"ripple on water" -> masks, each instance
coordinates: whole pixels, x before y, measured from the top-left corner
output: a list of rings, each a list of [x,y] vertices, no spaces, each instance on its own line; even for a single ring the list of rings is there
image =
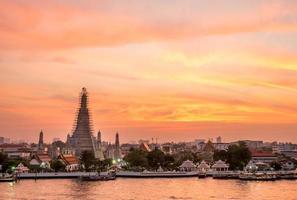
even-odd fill
[[[23,180],[15,184],[4,183],[0,183],[0,200],[29,200],[33,199],[40,200],[52,200],[61,199],[72,200],[76,199],[80,200],[84,199],[91,200],[154,200],[158,199],[183,200],[211,200],[215,199],[224,200],[276,200],[284,199],[289,200],[296,200],[297,193],[296,188],[297,181],[252,182],[247,182],[236,180],[216,180],[209,178],[201,180],[195,178],[177,179],[128,179],[120,178],[114,181],[104,182],[81,182],[74,180],[68,180],[64,179],[56,180],[27,180]]]

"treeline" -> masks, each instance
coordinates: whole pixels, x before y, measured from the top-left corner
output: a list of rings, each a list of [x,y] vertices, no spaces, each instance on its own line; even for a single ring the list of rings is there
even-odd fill
[[[54,159],[50,161],[50,168],[43,168],[42,166],[38,165],[30,165],[30,161],[28,159],[16,158],[8,158],[7,155],[2,152],[0,152],[0,172],[6,173],[12,173],[19,164],[21,163],[25,166],[32,172],[39,172],[43,171],[44,173],[45,171],[52,172],[50,171],[61,172],[66,171],[66,167],[64,163],[57,159]],[[112,160],[110,159],[100,160],[95,158],[94,153],[89,151],[84,151],[80,157],[79,160],[80,167],[79,171],[106,171],[112,164]]]
[[[166,154],[160,150],[158,149],[153,150],[149,152],[144,151],[140,149],[131,149],[129,153],[124,157],[124,162],[125,160],[127,164],[125,167],[126,169],[131,170],[140,171],[145,169],[150,170],[156,170],[160,167],[164,170],[177,170],[180,165],[181,165],[183,161],[187,160],[191,160],[194,162],[199,162],[201,159],[198,154],[192,152],[186,151],[180,152],[172,155],[170,154]]]
[[[217,151],[212,148],[209,142],[207,146],[203,152],[195,153],[188,151],[182,151],[172,155],[163,153],[160,149],[156,149],[150,152],[147,152],[140,149],[131,149],[127,156],[124,157],[124,159],[127,163],[126,168],[130,170],[141,170],[145,169],[150,170],[157,170],[160,166],[165,170],[177,170],[184,160],[190,160],[195,163],[199,163],[203,160],[209,161],[207,162],[212,163],[215,161],[220,160],[226,161],[230,165],[230,169],[235,170],[242,170],[247,164],[251,158],[251,153],[244,142],[238,144],[230,145],[227,151]]]
[[[239,144],[230,145],[227,150],[227,151],[222,150],[220,151],[214,151],[214,154],[213,159],[216,160],[221,160],[226,161],[229,165],[229,169],[234,170],[242,170],[248,163],[251,159],[251,153],[244,142],[239,142]]]

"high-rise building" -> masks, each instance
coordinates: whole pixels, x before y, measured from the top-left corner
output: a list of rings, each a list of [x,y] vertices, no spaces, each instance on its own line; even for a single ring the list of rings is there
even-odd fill
[[[95,154],[95,149],[96,147],[92,131],[92,127],[89,110],[88,107],[88,93],[86,89],[87,88],[82,88],[82,90],[80,96],[80,106],[78,110],[76,119],[74,125],[72,136],[68,139],[70,139],[71,146],[75,149],[75,152],[76,156],[80,156],[81,152],[87,150],[87,151],[91,151]]]

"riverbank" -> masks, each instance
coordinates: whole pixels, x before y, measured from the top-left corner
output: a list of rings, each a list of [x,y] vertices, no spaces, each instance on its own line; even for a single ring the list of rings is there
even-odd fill
[[[46,172],[42,173],[22,173],[17,175],[17,179],[74,179],[78,178],[82,176],[92,176],[97,175],[97,172]],[[107,173],[107,172],[103,172],[99,174],[106,175]]]
[[[196,177],[198,176],[198,172],[139,172],[125,171],[121,171],[116,173],[116,177],[129,178],[170,178],[189,177]],[[92,176],[97,175],[97,172],[46,172],[42,173],[22,173],[17,175],[17,179],[73,179],[78,178],[82,176]],[[106,175],[107,175],[107,172],[102,172],[99,174]]]
[[[146,171],[142,172],[124,171],[116,172],[116,177],[127,178],[176,178],[199,177],[199,171],[185,172],[180,171],[174,172],[175,171],[159,172]],[[97,172],[44,172],[42,173],[23,173],[17,174],[16,179],[75,179],[84,176],[93,176],[97,175]],[[211,177],[215,179],[240,179],[244,180],[241,175],[245,173],[237,171],[236,172],[230,171],[226,172],[208,172],[205,177]],[[260,172],[264,174],[271,174],[275,175],[275,180],[286,179],[293,179],[293,180],[297,179],[297,171],[280,171],[278,172]],[[101,172],[100,174],[104,175],[108,175],[108,172]],[[249,173],[249,179],[252,179],[253,174]],[[259,173],[257,173],[257,174],[259,178]],[[248,180],[248,178],[245,179]]]

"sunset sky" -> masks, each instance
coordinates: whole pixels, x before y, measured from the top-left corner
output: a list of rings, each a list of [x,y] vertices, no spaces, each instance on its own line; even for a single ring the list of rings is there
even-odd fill
[[[46,141],[51,141],[55,137],[65,139],[71,131],[78,103],[78,98],[82,87],[86,87],[90,96],[90,106],[95,131],[101,130],[104,140],[114,141],[115,132],[119,131],[121,142],[157,137],[159,141],[186,141],[202,138],[214,138],[220,135],[225,142],[241,139],[258,139],[268,141],[284,141],[297,142],[297,0],[287,0],[146,0],[117,1],[105,0],[88,1],[70,0],[41,1],[37,0],[0,0],[0,135],[16,139],[23,139],[36,142],[40,129],[44,131]]]

